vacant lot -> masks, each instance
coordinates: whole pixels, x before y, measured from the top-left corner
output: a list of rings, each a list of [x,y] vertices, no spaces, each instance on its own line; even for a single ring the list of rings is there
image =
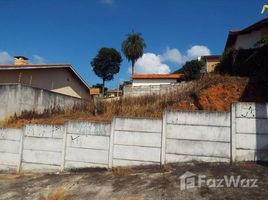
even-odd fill
[[[193,163],[187,164],[176,164],[164,166],[162,169],[155,166],[139,168],[117,168],[110,171],[91,169],[80,171],[56,174],[14,174],[0,173],[0,199],[27,199],[44,199],[50,194],[54,192],[54,196],[67,197],[61,199],[89,200],[94,199],[98,200],[115,199],[124,199],[133,200],[148,199],[152,200],[177,199],[247,199],[268,199],[268,167],[264,165],[259,165],[252,163],[241,163],[233,165],[225,164]],[[222,178],[225,176],[241,176],[241,178],[258,179],[257,183],[258,187],[250,188],[238,186],[238,188],[230,187],[217,188],[209,187],[203,184],[202,187],[180,190],[180,181],[179,177],[187,171],[200,175],[204,175],[208,178]]]

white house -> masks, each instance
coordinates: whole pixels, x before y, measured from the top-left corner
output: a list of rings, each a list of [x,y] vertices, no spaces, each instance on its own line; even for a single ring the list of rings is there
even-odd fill
[[[179,82],[183,76],[183,74],[135,74],[131,76],[133,81],[132,86],[145,86],[160,85],[171,84]]]
[[[233,48],[237,49],[241,48],[242,49],[247,49],[254,48],[256,43],[265,37],[268,37],[268,18],[266,18],[248,27],[241,30],[234,30],[230,31],[228,36],[225,48],[225,50],[229,48]]]

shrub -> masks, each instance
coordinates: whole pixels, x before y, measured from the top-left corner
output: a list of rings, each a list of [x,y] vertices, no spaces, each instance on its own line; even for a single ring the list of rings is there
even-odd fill
[[[240,49],[236,50],[234,49],[230,49],[224,53],[219,64],[216,67],[216,71],[222,74],[227,74],[239,76],[256,77],[258,77],[258,79],[263,81],[267,80],[268,76],[268,61],[267,57],[268,53],[268,46],[263,46],[263,47],[252,49]]]
[[[203,61],[194,60],[187,62],[186,63],[182,68],[182,69],[178,70],[178,72],[180,72],[184,74],[185,80],[194,80],[199,78],[200,76],[200,72],[204,66],[205,65]]]

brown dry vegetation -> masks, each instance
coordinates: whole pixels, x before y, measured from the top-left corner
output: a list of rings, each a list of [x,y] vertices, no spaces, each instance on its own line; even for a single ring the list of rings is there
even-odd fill
[[[26,112],[19,116],[12,117],[4,122],[1,126],[6,127],[13,127],[18,128],[28,123],[39,124],[62,124],[67,120],[86,120],[99,122],[110,121],[115,116],[136,117],[157,118],[161,118],[165,110],[170,110],[193,111],[197,110],[216,111],[229,111],[231,103],[243,100],[242,97],[243,97],[249,81],[248,78],[235,77],[215,74],[207,74],[199,79],[188,84],[188,86],[181,90],[160,96],[150,96],[126,98],[121,98],[120,100],[109,102],[100,102],[96,103],[96,112],[92,106],[88,106],[88,108],[57,112],[50,112],[43,114],[38,114]]]
[[[65,194],[65,190],[62,188],[58,188],[60,189],[57,189],[52,192],[46,197],[42,196],[42,198],[41,196],[39,200],[65,200],[67,199]]]

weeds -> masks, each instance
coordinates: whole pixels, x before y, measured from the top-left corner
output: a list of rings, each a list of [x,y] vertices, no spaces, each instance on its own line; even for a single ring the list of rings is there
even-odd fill
[[[113,174],[121,176],[128,175],[133,173],[136,171],[131,167],[114,167],[116,168],[112,168],[112,170]]]
[[[52,192],[46,197],[43,196],[38,199],[40,200],[67,200],[65,193],[65,190],[63,188],[59,188]]]
[[[230,105],[232,102],[240,100],[248,80],[247,78],[233,77],[225,75],[211,74],[206,74],[199,79],[188,83],[187,86],[163,95],[158,95],[135,97],[127,97],[114,101],[103,101],[99,100],[95,102],[91,102],[85,105],[78,105],[68,110],[63,110],[56,108],[46,110],[42,113],[30,112],[22,112],[20,116],[16,115],[3,122],[2,127],[8,127],[19,128],[28,123],[41,124],[62,124],[67,120],[85,120],[99,122],[110,122],[114,116],[134,117],[158,119],[162,117],[164,111],[167,110],[194,111],[198,110],[219,111],[229,111]]]

